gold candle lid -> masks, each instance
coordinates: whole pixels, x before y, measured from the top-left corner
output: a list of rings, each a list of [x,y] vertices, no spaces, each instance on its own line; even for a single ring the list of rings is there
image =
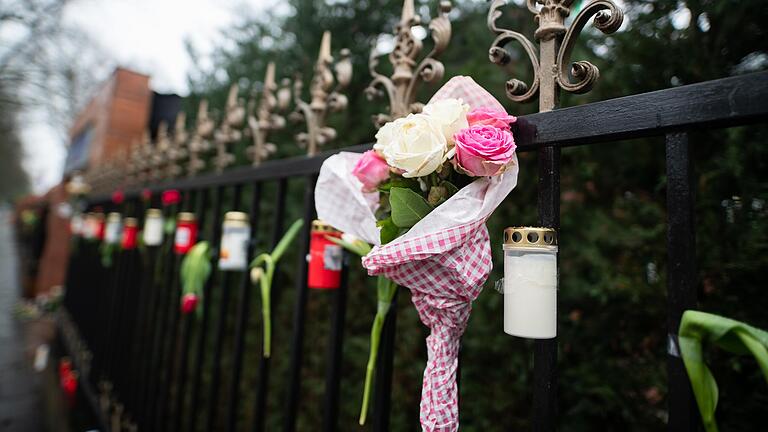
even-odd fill
[[[504,230],[504,248],[548,248],[557,247],[557,233],[555,229],[543,227],[509,227]]]
[[[337,232],[341,232],[322,220],[317,219],[312,222],[311,228],[312,232],[330,232],[328,233]]]
[[[162,211],[159,209],[153,208],[149,208],[151,209],[147,209],[146,213],[146,217],[162,217]]]
[[[136,227],[137,225],[137,219],[132,217],[126,217],[124,221],[124,225],[128,227]]]
[[[179,212],[177,216],[177,220],[180,221],[195,221],[195,214],[191,212]]]
[[[225,213],[224,217],[224,221],[229,222],[248,222],[249,218],[247,213],[238,211],[230,211]]]
[[[107,220],[110,222],[119,222],[121,218],[121,214],[117,212],[110,212],[107,217]]]

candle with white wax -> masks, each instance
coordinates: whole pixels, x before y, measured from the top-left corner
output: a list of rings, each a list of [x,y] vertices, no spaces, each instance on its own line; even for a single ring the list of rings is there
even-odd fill
[[[520,337],[538,339],[548,339],[556,337],[557,321],[557,287],[558,283],[557,260],[557,244],[554,230],[547,228],[506,228],[504,239],[504,331],[508,334]]]
[[[163,239],[163,219],[162,212],[158,209],[148,209],[146,213],[143,232],[143,241],[146,246],[161,246]]]
[[[114,212],[108,214],[106,227],[105,232],[105,236],[104,241],[108,244],[114,244],[118,243],[120,239],[121,225],[121,217],[120,213]]]

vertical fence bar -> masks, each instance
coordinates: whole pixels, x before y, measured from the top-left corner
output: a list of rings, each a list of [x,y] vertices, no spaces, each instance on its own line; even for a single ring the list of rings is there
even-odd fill
[[[186,386],[188,378],[189,352],[192,334],[192,326],[196,318],[195,314],[190,313],[183,317],[183,324],[181,336],[181,343],[178,373],[176,380],[177,386],[173,404],[171,408],[170,412],[174,414],[174,419],[171,431],[180,431],[182,427],[182,422],[184,410],[184,402],[186,399]],[[196,203],[195,211],[200,228],[197,241],[203,240],[205,236],[202,234],[205,227],[206,218],[205,218],[207,199],[207,193],[202,190],[198,192],[199,198]],[[210,233],[208,237],[213,242],[212,236],[216,229],[212,226],[208,232]]]
[[[667,207],[668,215],[667,246],[668,251],[667,290],[668,318],[668,337],[669,341],[668,362],[669,415],[668,431],[696,431],[699,427],[698,411],[687,374],[679,352],[676,337],[683,311],[696,307],[697,298],[696,287],[696,261],[694,219],[694,194],[693,169],[691,159],[691,149],[687,133],[674,133],[666,135]]]
[[[270,363],[270,358],[261,356],[259,364],[254,414],[254,430],[257,432],[263,432],[266,418],[266,402],[268,390]],[[274,246],[278,243],[280,238],[276,231],[282,231],[285,216],[285,212],[287,189],[287,178],[280,178],[277,184],[276,201],[273,225],[274,229],[272,244]],[[272,287],[270,287],[270,309],[274,310],[273,306],[277,303],[275,297],[276,293],[275,286],[279,286],[280,273],[276,269]],[[310,222],[305,220],[305,224]]]
[[[180,306],[179,269],[183,256],[172,251],[172,265],[169,269],[170,274],[168,278],[169,282],[164,288],[168,292],[169,302],[166,312],[168,316],[167,321],[167,330],[164,331],[163,342],[161,346],[161,358],[159,366],[160,381],[159,385],[157,407],[155,421],[158,430],[166,430],[168,417],[167,412],[167,406],[169,391],[172,384],[172,366],[177,339],[176,335],[180,313]],[[191,197],[189,191],[185,191],[180,211],[187,211]]]
[[[211,261],[212,269],[209,279],[204,287],[203,301],[201,306],[203,307],[203,314],[200,325],[195,357],[195,369],[193,375],[193,379],[190,409],[190,419],[188,427],[188,432],[193,432],[197,425],[196,421],[199,417],[198,410],[200,402],[200,394],[202,385],[203,369],[205,360],[207,332],[211,315],[210,310],[212,306],[211,301],[213,284],[216,277],[218,267],[216,264],[217,257],[213,256]],[[215,191],[212,219],[212,246],[217,250],[219,238],[221,234],[221,211],[224,192],[224,186],[218,186]]]
[[[390,428],[390,420],[393,367],[395,348],[395,342],[397,315],[397,305],[400,288],[398,288],[393,298],[382,329],[381,339],[376,367],[373,405],[373,428],[374,432],[388,432]]]
[[[245,346],[245,339],[249,314],[252,286],[247,268],[245,272],[241,277],[238,295],[239,301],[235,334],[235,342],[234,363],[232,369],[232,377],[229,389],[229,400],[227,416],[227,430],[231,432],[236,430],[240,384]],[[261,183],[254,183],[250,201],[250,217],[251,237],[247,252],[247,263],[253,258],[260,217]],[[279,236],[282,231],[282,226],[273,226],[273,236]]]
[[[168,311],[170,306],[172,294],[169,288],[174,271],[175,253],[173,249],[174,238],[172,232],[165,241],[166,250],[162,252],[166,255],[159,258],[164,261],[162,282],[154,287],[158,292],[159,301],[157,312],[157,319],[152,347],[152,361],[150,369],[147,404],[147,429],[154,429],[154,423],[157,412],[158,396],[161,384],[163,357]],[[167,211],[166,220],[170,219],[175,221],[177,212],[176,205],[171,205]]]
[[[157,334],[157,324],[160,320],[161,314],[161,298],[162,292],[156,284],[155,276],[159,260],[163,259],[162,252],[162,245],[155,247],[147,246],[147,260],[148,266],[144,276],[145,280],[145,288],[148,292],[148,318],[144,326],[142,344],[144,348],[142,358],[141,377],[139,393],[139,426],[144,429],[148,428],[148,407],[149,392],[152,387],[153,363],[155,352],[154,340]],[[168,243],[171,239],[164,239]]]
[[[294,306],[293,331],[291,342],[291,351],[289,371],[289,380],[285,411],[284,426],[284,432],[295,432],[301,382],[301,370],[303,354],[303,342],[305,330],[307,295],[308,297],[307,281],[308,271],[306,257],[309,252],[309,242],[311,227],[311,223],[315,216],[314,191],[317,175],[307,176],[304,198],[304,226],[302,232],[300,255],[298,259],[299,273],[296,283],[296,296]]]
[[[557,338],[546,340],[534,340],[534,382],[533,405],[533,430],[539,432],[548,432],[556,430],[557,420],[557,368],[558,346]],[[539,164],[538,187],[538,197],[539,221],[542,226],[559,230],[560,220],[560,147],[553,146],[540,149],[538,153]]]
[[[178,272],[174,277],[175,282],[172,287],[174,294],[175,306],[172,310],[173,322],[171,331],[170,354],[167,364],[167,370],[168,382],[162,395],[161,408],[168,408],[162,410],[165,423],[162,430],[168,430],[176,423],[173,415],[175,396],[178,391],[181,362],[184,355],[186,333],[190,324],[189,316],[180,314],[180,308],[182,293],[180,277],[180,263],[184,256],[178,256],[179,264],[174,271]],[[184,195],[188,197],[183,211],[193,211],[198,225],[198,237],[192,241],[198,242],[203,221],[199,219],[196,211],[197,191],[189,191]]]
[[[208,403],[206,427],[207,431],[217,430],[216,423],[218,411],[220,387],[221,381],[221,357],[223,349],[226,328],[227,316],[231,294],[230,281],[232,272],[226,271],[223,274],[221,289],[222,293],[220,300],[218,321],[216,329],[216,334],[212,371],[212,375],[210,393],[210,397]],[[240,183],[234,187],[234,200],[232,208],[237,209],[240,204],[242,185]]]
[[[332,292],[331,331],[328,345],[324,401],[323,410],[322,431],[333,432],[337,430],[338,422],[339,398],[343,341],[343,332],[345,323],[349,269],[349,255],[344,252],[340,287]]]
[[[144,255],[139,254],[139,264],[140,272],[138,273],[136,286],[137,294],[137,301],[136,320],[133,337],[131,341],[131,363],[132,371],[131,384],[130,407],[134,422],[138,422],[140,414],[140,397],[143,385],[143,374],[146,345],[145,347],[146,322],[148,319],[151,307],[150,296],[150,290],[147,283],[147,275],[151,273],[151,263],[147,256],[151,251],[148,247]],[[143,226],[145,207],[140,206],[136,214],[137,226]]]

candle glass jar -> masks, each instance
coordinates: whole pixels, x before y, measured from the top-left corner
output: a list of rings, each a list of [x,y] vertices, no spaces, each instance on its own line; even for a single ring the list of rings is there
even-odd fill
[[[104,233],[104,242],[108,244],[115,244],[119,243],[120,239],[121,227],[121,217],[120,213],[114,212],[108,213],[106,227]]]
[[[130,217],[125,219],[124,223],[122,236],[121,243],[121,248],[125,250],[132,249],[136,248],[137,244],[137,232],[138,230],[136,217],[135,219]]]
[[[143,243],[147,246],[161,246],[163,239],[163,218],[161,210],[152,208],[146,211],[143,232]]]
[[[511,227],[504,230],[504,332],[514,336],[536,339],[548,339],[556,337],[557,321],[557,297],[558,275],[557,254],[558,250],[556,231],[550,228],[536,227]]]
[[[105,219],[103,213],[97,212],[99,213],[94,213],[94,217],[93,234],[94,238],[100,241],[104,240],[105,232]]]
[[[251,232],[248,215],[243,212],[232,211],[225,213],[224,220],[222,226],[222,235],[220,245],[219,264],[219,269],[227,271],[243,271],[247,269],[248,263],[248,245],[250,241]]]
[[[328,237],[334,237],[341,238],[342,233],[329,225],[319,220],[312,221],[310,248],[310,252],[308,258],[309,265],[308,274],[308,287],[315,289],[337,289],[340,285],[342,261],[342,247],[329,240]]]
[[[195,243],[197,235],[197,225],[195,215],[189,212],[180,212],[177,217],[177,223],[174,244],[174,249],[177,254],[186,254],[192,247]]]
[[[70,221],[70,231],[71,235],[76,236],[83,236],[84,228],[84,219],[82,213],[75,213],[72,217]]]

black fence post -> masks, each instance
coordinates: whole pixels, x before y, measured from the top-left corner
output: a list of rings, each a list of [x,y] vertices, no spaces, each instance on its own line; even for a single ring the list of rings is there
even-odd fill
[[[270,359],[261,355],[258,368],[254,416],[254,432],[263,432],[266,418],[266,402],[268,393],[268,389],[270,364]],[[272,239],[272,246],[275,246],[281,238],[277,231],[282,232],[284,223],[287,191],[287,178],[280,178],[277,183],[276,202],[273,225],[275,232]],[[270,310],[274,310],[273,306],[277,303],[275,297],[280,292],[274,288],[279,285],[280,274],[276,269],[274,275],[273,283],[270,289]],[[276,328],[273,327],[273,334]]]
[[[533,410],[533,430],[539,432],[550,432],[556,430],[557,420],[557,368],[558,346],[557,338],[546,340],[534,340],[534,371]],[[538,153],[539,162],[538,191],[539,222],[544,227],[559,229],[560,221],[560,148],[555,146],[541,148]]]
[[[245,347],[245,340],[248,320],[250,313],[250,302],[252,287],[249,271],[247,267],[240,279],[239,292],[239,300],[235,333],[235,342],[234,363],[232,367],[232,377],[229,389],[229,402],[227,410],[227,431],[234,432],[236,428],[239,403],[239,393]],[[254,183],[249,206],[250,212],[249,224],[251,229],[251,241],[248,247],[246,263],[250,263],[254,255],[255,243],[257,236],[260,217],[261,183]],[[283,230],[278,227],[273,227],[276,236]]]
[[[348,283],[349,261],[349,255],[344,251],[340,287],[332,292],[331,331],[327,351],[327,361],[323,410],[322,431],[333,432],[338,429],[339,398],[344,329],[346,314]]]
[[[301,237],[301,247],[299,257],[299,276],[296,282],[296,296],[294,306],[293,331],[291,342],[291,348],[289,372],[289,382],[286,402],[284,422],[284,432],[295,432],[301,382],[301,371],[303,355],[303,343],[305,330],[306,312],[306,305],[308,294],[307,282],[308,272],[306,257],[309,251],[311,224],[315,217],[314,190],[318,175],[312,175],[307,178],[304,199],[304,224]]]
[[[677,334],[682,314],[685,310],[694,308],[697,302],[696,281],[696,260],[694,218],[694,209],[695,195],[690,145],[687,133],[671,133],[666,136],[667,209],[668,215],[667,248],[668,252],[667,287],[668,319],[668,371],[669,411],[668,430],[673,431],[696,431],[699,427],[699,415],[690,383],[678,349]]]
[[[217,257],[212,257],[211,261],[212,269],[210,276],[204,287],[203,302],[199,307],[203,307],[203,314],[200,325],[195,357],[195,367],[193,375],[192,390],[189,417],[188,431],[193,432],[196,428],[197,424],[196,420],[200,417],[198,413],[203,376],[203,369],[205,360],[207,332],[211,314],[210,310],[212,306],[211,300],[214,282],[217,272]],[[224,192],[224,187],[220,186],[215,189],[212,223],[212,229],[213,235],[211,241],[213,247],[217,249],[219,240],[221,233],[221,211]]]

